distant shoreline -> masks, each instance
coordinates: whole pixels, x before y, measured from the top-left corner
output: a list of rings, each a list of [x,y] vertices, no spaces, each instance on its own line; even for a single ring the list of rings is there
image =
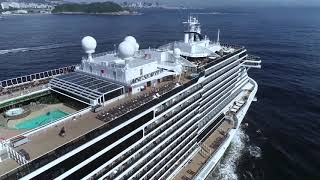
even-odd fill
[[[60,15],[58,14],[65,15],[109,15],[116,16],[133,15],[139,15],[143,14],[135,11],[133,12],[125,11],[121,11],[119,12],[112,12],[98,13],[94,13],[78,12],[59,12],[53,13],[51,14]]]

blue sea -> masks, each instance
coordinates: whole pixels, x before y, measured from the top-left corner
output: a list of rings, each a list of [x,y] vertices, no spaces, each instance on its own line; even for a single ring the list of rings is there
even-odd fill
[[[314,8],[261,8],[259,9],[168,10],[146,10],[139,16],[70,15],[46,15],[4,16],[0,21],[0,80],[68,65],[80,63],[81,57],[85,55],[81,48],[81,38],[87,35],[95,36],[98,43],[97,53],[112,49],[127,35],[134,35],[142,48],[156,47],[172,41],[183,39],[183,27],[181,23],[190,13],[196,16],[201,20],[203,33],[208,35],[211,39],[215,39],[219,28],[221,32],[221,41],[243,45],[248,48],[249,53],[260,56],[264,62],[261,70],[252,69],[249,73],[259,84],[259,90],[257,96],[257,102],[253,103],[244,121],[248,126],[240,131],[219,166],[208,179],[270,180],[316,180],[320,179],[320,9]]]

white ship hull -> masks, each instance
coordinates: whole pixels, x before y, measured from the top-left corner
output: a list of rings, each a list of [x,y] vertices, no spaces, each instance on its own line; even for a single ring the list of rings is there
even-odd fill
[[[193,178],[193,179],[198,180],[202,180],[207,178],[210,173],[214,170],[221,159],[224,155],[226,151],[231,143],[234,137],[237,133],[236,133],[239,129],[244,118],[249,108],[255,97],[258,87],[257,83],[252,79],[251,78],[249,83],[253,85],[254,88],[250,94],[246,104],[244,106],[237,114],[238,122],[235,129],[231,129],[228,133],[228,136],[220,146],[218,150],[208,159],[207,163],[205,163]],[[201,147],[198,147],[181,164],[169,177],[169,179],[173,179],[186,164],[193,158],[195,154],[201,150]],[[226,108],[230,107],[234,101],[232,101]],[[226,111],[228,109],[225,109],[220,112]],[[239,97],[242,96],[240,93]]]
[[[207,164],[205,164],[201,171],[198,174],[194,179],[198,180],[202,180],[206,178],[214,169],[217,165],[221,159],[232,141],[232,140],[236,134],[236,133],[239,129],[242,122],[249,108],[255,97],[256,93],[258,89],[258,86],[255,81],[251,79],[251,82],[255,83],[255,87],[251,94],[250,95],[246,104],[238,113],[238,124],[236,129],[232,129],[229,133],[229,136],[221,146],[217,152],[211,157]]]
[[[3,179],[113,179],[117,180],[138,179],[194,179],[201,180],[206,178],[223,156],[239,128],[256,94],[258,87],[257,83],[248,76],[247,71],[253,67],[259,68],[261,61],[250,58],[243,46],[220,45],[220,40],[213,42],[201,35],[200,25],[196,18],[190,18],[187,23],[191,26],[185,33],[185,42],[171,43],[155,50],[149,49],[139,50],[139,46],[134,38],[129,36],[119,46],[119,52],[104,53],[93,55],[97,42],[91,37],[84,37],[83,42],[84,49],[89,56],[83,59],[81,66],[63,68],[11,79],[0,82],[7,100],[0,102],[0,106],[6,107],[19,101],[24,102],[43,91],[58,96],[66,102],[73,102],[80,107],[86,106],[69,115],[7,139],[0,142],[11,158],[5,162],[0,163],[0,167],[8,167],[5,163],[14,165],[3,172]],[[37,91],[33,93],[24,94],[24,87]],[[15,91],[16,98],[10,98],[10,90]],[[23,154],[17,153],[18,149],[27,149]],[[47,146],[43,146],[44,139],[51,143]],[[23,140],[18,148],[14,145]],[[61,128],[59,135],[56,128]]]

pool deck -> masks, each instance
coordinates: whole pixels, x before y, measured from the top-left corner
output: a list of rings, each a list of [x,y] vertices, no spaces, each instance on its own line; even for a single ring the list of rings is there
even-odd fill
[[[31,160],[43,155],[44,154],[55,149],[56,148],[90,131],[103,124],[103,122],[95,118],[96,114],[90,112],[75,120],[66,121],[59,125],[51,128],[46,129],[46,131],[41,132],[38,134],[29,137],[29,142],[15,149],[24,149],[30,156]],[[64,137],[59,136],[59,133],[62,127],[65,127],[66,132]]]
[[[14,129],[16,125],[26,120],[37,117],[38,116],[45,114],[56,109],[58,109],[66,113],[71,114],[77,111],[61,103],[58,104],[48,105],[47,104],[44,108],[37,110],[34,111],[29,115],[28,116],[21,119],[13,120],[9,120],[8,123],[8,127]]]
[[[69,120],[62,123],[57,126],[52,127],[47,129],[32,136],[28,136],[29,142],[18,147],[13,149],[17,150],[24,149],[28,153],[30,157],[30,161],[39,157],[74,139],[104,124],[105,123],[95,118],[97,114],[90,112],[74,120]],[[19,166],[15,161],[10,159],[2,162],[0,162],[0,176],[5,173]],[[18,135],[25,131],[6,130],[7,133],[11,132],[8,138],[13,136]],[[64,137],[59,136],[59,133],[62,127],[65,127],[66,132]],[[2,128],[0,131],[2,132]]]

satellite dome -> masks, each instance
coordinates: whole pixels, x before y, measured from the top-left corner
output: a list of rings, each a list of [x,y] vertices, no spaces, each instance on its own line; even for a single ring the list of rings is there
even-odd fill
[[[128,36],[126,37],[125,37],[124,41],[126,41],[130,42],[134,44],[137,43],[136,39],[132,36]]]
[[[138,43],[135,43],[135,50],[138,51],[140,46],[139,45]]]
[[[82,39],[82,44],[83,50],[87,53],[94,53],[95,51],[95,47],[96,49],[97,44],[96,40],[92,37],[91,36],[87,36]]]
[[[175,58],[180,58],[181,52],[182,51],[178,48],[175,48],[173,52]]]
[[[119,44],[118,48],[119,54],[120,57],[124,59],[127,58],[131,57],[135,54],[136,50],[136,47],[133,45],[135,44],[133,44],[128,41],[123,41],[123,42]]]

